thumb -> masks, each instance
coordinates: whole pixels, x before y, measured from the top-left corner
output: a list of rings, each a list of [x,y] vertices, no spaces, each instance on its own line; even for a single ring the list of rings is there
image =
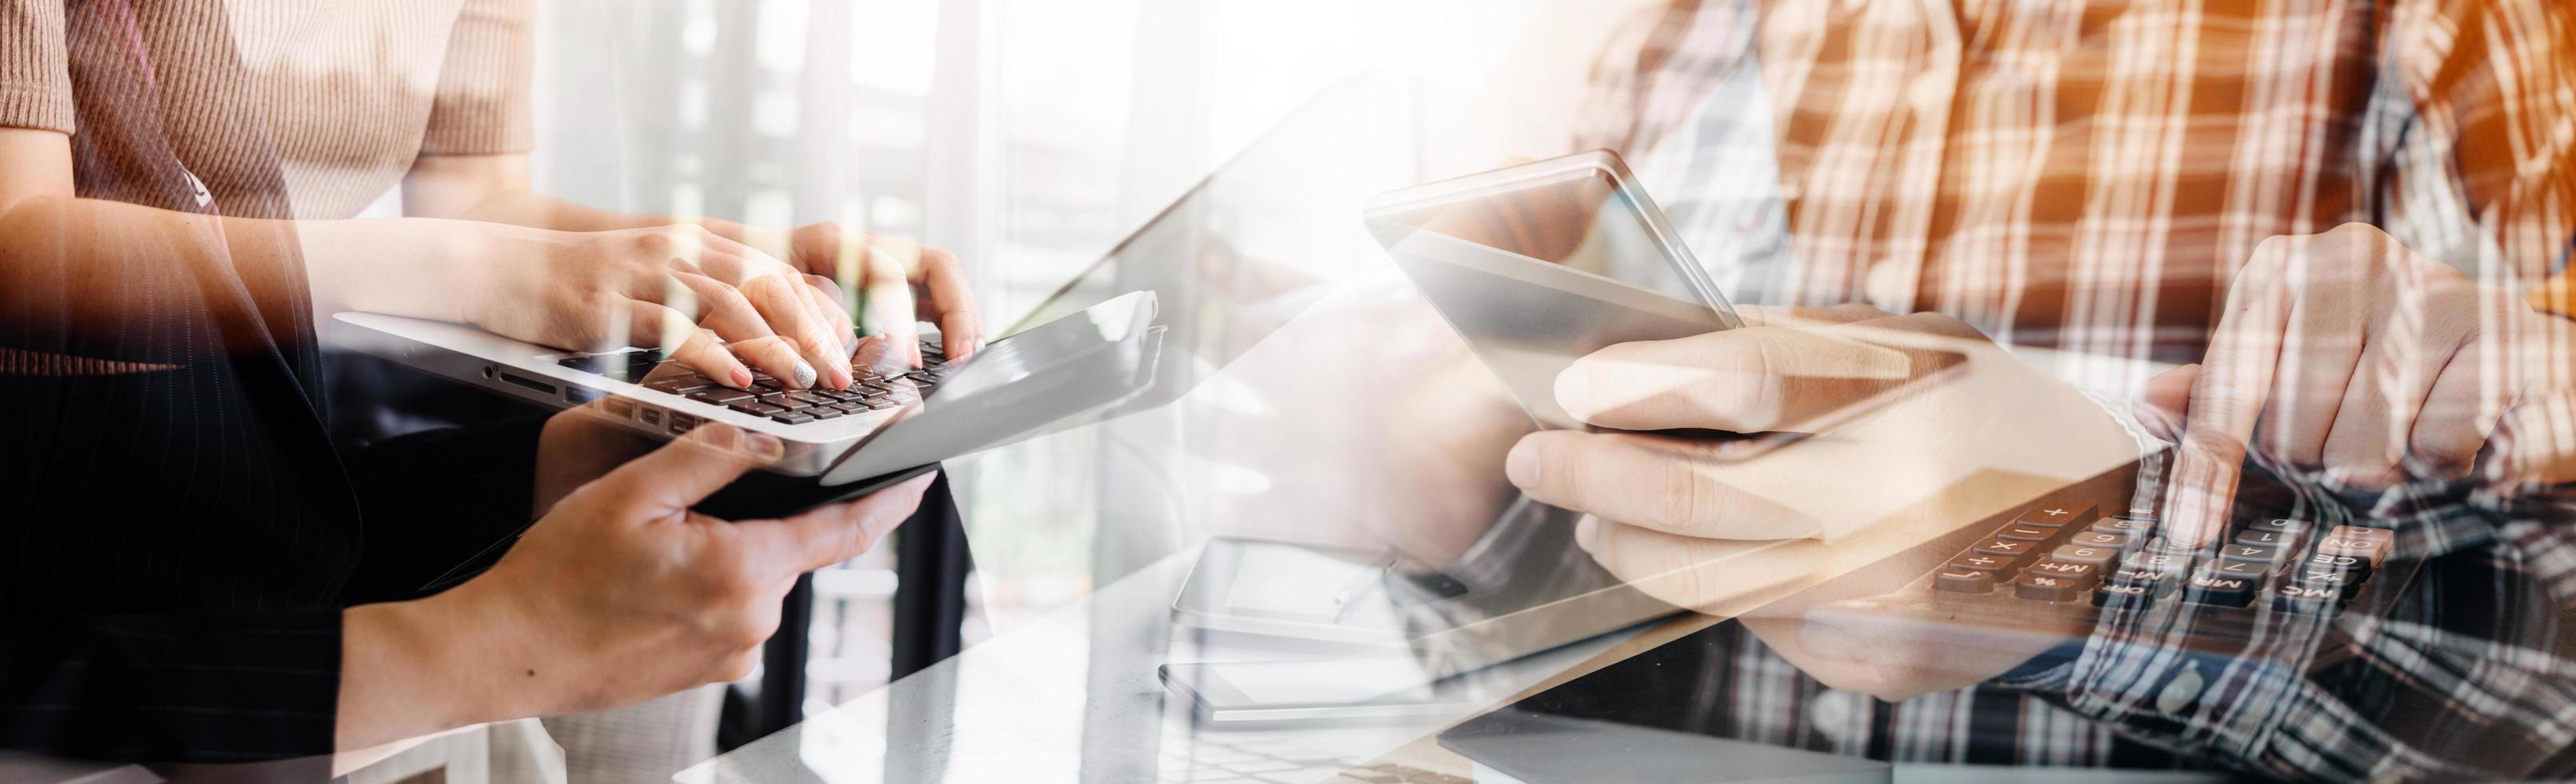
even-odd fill
[[[898,525],[913,514],[937,474],[929,473],[881,490],[854,501],[829,505],[781,520],[748,521],[737,524],[736,531],[757,541],[765,562],[790,566],[798,572],[810,571],[844,561],[867,551]]]
[[[619,496],[675,510],[685,509],[734,481],[747,471],[783,458],[783,443],[773,436],[743,431],[728,425],[708,423],[607,475],[601,482],[617,487]]]
[[[1557,378],[1555,390],[1560,405],[1590,425],[1632,430],[1703,428],[1741,432],[1760,432],[1796,426],[1823,412],[1904,383],[1916,371],[1908,351],[1867,342],[1829,330],[1782,327],[1747,327],[1674,340],[1616,344],[1577,361]]]

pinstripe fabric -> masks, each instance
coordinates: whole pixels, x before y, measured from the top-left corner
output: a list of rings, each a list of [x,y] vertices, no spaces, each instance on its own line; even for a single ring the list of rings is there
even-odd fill
[[[2122,360],[2197,361],[2231,277],[2263,239],[2364,221],[2487,284],[2543,295],[2576,244],[2576,5],[2550,0],[2371,0],[2058,2],[2047,0],[1677,1],[1648,12],[1597,69],[1580,146],[1622,148],[1713,276],[1741,302],[1811,305],[1867,302],[1892,311],[1945,311],[2003,340]],[[2171,643],[2191,628],[2191,617],[2109,619],[2071,660],[1969,689],[1851,712],[1819,710],[1823,688],[1731,624],[1702,635],[1706,673],[1692,683],[1714,695],[1701,722],[1773,742],[1908,760],[2172,766],[2153,746],[2210,764],[2277,778],[2343,780],[2565,774],[2559,754],[2576,742],[2576,663],[2557,656],[2559,612],[2576,593],[2576,511],[2565,488],[2501,498],[2436,486],[2352,509],[2396,522],[2408,548],[2433,559],[2399,618],[2352,622],[2360,656],[2336,668],[2306,673],[2302,651],[2273,648],[2233,658],[2186,655]],[[2070,366],[2079,386],[2133,388],[2126,361]],[[2180,707],[2158,700],[2179,677],[2206,687]]]
[[[386,531],[364,530],[360,490],[326,434],[318,350],[301,269],[230,258],[219,235],[91,237],[98,251],[79,263],[114,265],[114,275],[73,275],[61,259],[8,254],[19,289],[0,296],[0,494],[12,507],[0,520],[0,747],[117,760],[230,762],[326,753],[332,749],[340,662],[340,608],[353,598],[394,599],[525,521],[527,463],[478,456],[474,466],[514,476],[518,494],[430,483],[398,457],[360,462]],[[36,92],[0,123],[76,116],[72,147],[78,193],[175,211],[289,215],[298,140],[249,110],[242,57],[260,56],[255,39],[236,53],[223,3],[92,1],[65,2],[55,28],[33,25],[0,31],[1,59],[59,50]],[[71,323],[73,298],[182,304],[126,311],[116,324]],[[510,140],[509,130],[476,132],[460,124],[439,132],[456,149]],[[489,503],[469,515],[414,510],[427,500]],[[439,51],[447,39],[436,26],[405,32]],[[66,44],[57,50],[16,45],[49,34]],[[105,287],[72,288],[79,278],[109,280]],[[26,100],[30,87],[8,84],[7,96]],[[406,525],[406,511],[437,525]],[[416,117],[404,145],[424,133]]]

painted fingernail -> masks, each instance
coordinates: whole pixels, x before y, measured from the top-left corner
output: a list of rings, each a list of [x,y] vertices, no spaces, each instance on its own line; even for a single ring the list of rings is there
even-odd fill
[[[1506,477],[1515,485],[1524,489],[1535,487],[1540,479],[1540,468],[1535,446],[1530,440],[1525,438],[1515,444],[1507,455],[1505,466]]]
[[[783,457],[784,451],[783,443],[779,438],[767,434],[746,432],[744,438],[744,447],[746,451],[761,457],[773,460]]]
[[[818,378],[818,373],[812,365],[800,359],[796,361],[794,379],[797,386],[801,388],[810,388]]]

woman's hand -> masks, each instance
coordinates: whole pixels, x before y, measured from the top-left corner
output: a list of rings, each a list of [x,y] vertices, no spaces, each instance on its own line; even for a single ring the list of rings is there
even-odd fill
[[[939,326],[948,357],[962,360],[980,349],[984,342],[983,326],[962,266],[953,254],[940,249],[846,227],[833,221],[795,227],[782,240],[753,236],[755,244],[778,249],[780,257],[804,273],[832,280],[855,281],[863,298],[859,308],[863,325],[873,334],[887,334],[913,367],[921,365],[915,321],[927,321]]]
[[[691,511],[691,505],[782,451],[773,438],[711,423],[574,491],[531,527],[491,570],[445,593],[417,601],[349,610],[341,710],[342,748],[360,748],[423,731],[481,721],[607,708],[702,684],[746,678],[779,620],[780,600],[799,574],[863,553],[914,510],[930,480],[927,475],[861,499],[778,520],[724,521]]]
[[[846,388],[854,377],[849,357],[853,328],[837,286],[823,276],[807,275],[765,253],[693,225],[595,232],[563,232],[485,224],[495,236],[491,246],[477,253],[481,285],[462,293],[461,320],[514,339],[579,350],[601,350],[618,346],[668,347],[673,358],[721,383],[747,388],[754,368],[794,387]]]

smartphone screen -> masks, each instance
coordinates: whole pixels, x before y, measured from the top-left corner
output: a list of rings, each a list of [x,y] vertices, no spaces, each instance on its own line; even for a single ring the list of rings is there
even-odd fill
[[[1369,228],[1399,266],[1530,415],[1545,427],[1595,430],[1556,404],[1554,379],[1578,359],[1618,343],[1679,339],[1741,326],[1738,319],[1615,156],[1595,151],[1387,193],[1368,214]],[[1869,411],[1965,364],[1963,354],[1891,347],[1914,371],[1861,398],[1839,402],[1832,410],[1796,412],[1789,432],[1738,434],[1701,430],[1661,432],[1702,441],[1731,440],[1715,457],[1738,459],[1754,457]]]
[[[1677,251],[1663,242],[1640,197],[1621,187],[1614,171],[1597,165],[1540,173],[1481,194],[1382,214],[1378,220],[1416,231],[1429,231],[1641,288],[1680,302],[1699,304],[1718,314],[1721,322],[1732,321],[1721,301],[1694,281],[1670,257]]]

